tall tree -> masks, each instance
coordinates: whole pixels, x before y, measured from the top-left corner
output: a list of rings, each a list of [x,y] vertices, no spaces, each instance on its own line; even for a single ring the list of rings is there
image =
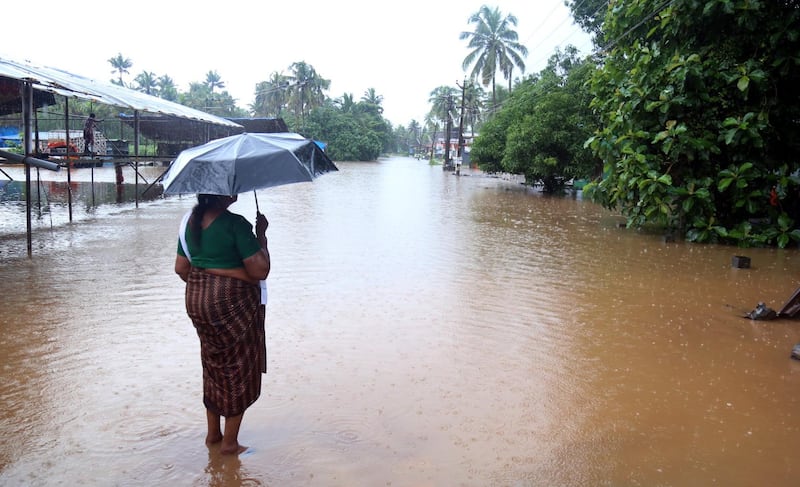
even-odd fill
[[[174,81],[170,76],[166,75],[162,75],[157,79],[158,87],[158,96],[166,100],[174,102],[178,100],[178,90],[175,85]]]
[[[303,61],[293,63],[290,67],[291,73],[288,77],[291,82],[288,89],[290,103],[294,110],[295,116],[299,118],[301,131],[306,116],[310,110],[316,107],[322,106],[325,100],[325,96],[324,91],[328,89],[330,85],[330,81],[320,77],[313,67]]]
[[[354,95],[351,93],[344,93],[341,97],[334,101],[336,105],[338,105],[342,113],[352,113],[356,104],[354,100]]]
[[[444,123],[449,119],[452,120],[457,117],[455,102],[460,92],[454,87],[442,85],[432,90],[429,96],[430,109],[429,114],[434,118]]]
[[[523,101],[521,121],[510,126],[506,138],[507,145],[503,160],[504,166],[511,172],[524,174],[528,183],[541,183],[544,192],[552,193],[561,192],[568,180],[576,178],[589,178],[597,174],[602,163],[584,145],[595,127],[593,114],[589,108],[591,97],[587,84],[594,72],[594,64],[577,59],[577,49],[567,49],[567,55],[558,51],[551,58],[548,66],[537,79],[530,83],[529,97]],[[517,97],[523,89],[516,89],[508,104],[514,103],[522,97]]]
[[[431,106],[428,117],[431,121],[438,120],[444,128],[442,135],[447,145],[451,134],[446,132],[449,125],[451,132],[454,127],[453,121],[457,119],[458,115],[456,107],[456,101],[460,91],[453,87],[443,85],[436,88],[430,93],[429,102]],[[432,141],[432,146],[435,146],[436,141],[435,136]],[[449,155],[445,154],[445,161],[449,160]],[[439,123],[433,123],[434,127],[438,128]],[[432,147],[431,158],[435,155]]]
[[[364,94],[361,99],[361,101],[377,107],[379,112],[382,113],[383,111],[382,103],[383,101],[383,96],[377,94],[375,88],[369,88]]]
[[[107,59],[114,69],[112,72],[117,74],[117,80],[112,82],[121,86],[125,86],[122,76],[125,74],[129,74],[129,70],[133,65],[132,61],[128,58],[124,57],[120,52],[114,57]]]
[[[421,152],[422,144],[422,128],[420,124],[416,119],[412,119],[408,125],[407,132],[409,141],[408,143],[409,147],[413,148],[415,154]]]
[[[475,133],[476,127],[480,124],[484,107],[485,93],[483,89],[477,84],[467,80],[464,92],[464,128],[470,127],[470,133]]]
[[[156,95],[158,90],[158,76],[153,72],[143,71],[134,78],[137,85],[136,89],[149,95]]]
[[[429,145],[430,151],[429,157],[432,162],[435,155],[435,142],[440,130],[439,122],[440,120],[437,116],[433,114],[433,111],[429,111],[424,120],[425,126],[423,133],[423,138],[427,133],[427,137],[424,142]]]
[[[205,83],[213,94],[215,88],[223,89],[225,86],[225,84],[218,72],[215,70],[209,70],[206,75]]]
[[[495,84],[497,72],[500,71],[504,78],[508,79],[510,92],[513,75],[513,69],[516,65],[523,73],[525,69],[523,58],[528,52],[526,47],[518,42],[518,33],[512,28],[517,26],[517,18],[510,13],[504,17],[498,7],[492,8],[484,5],[468,19],[468,23],[476,24],[473,32],[463,32],[459,35],[461,40],[469,39],[468,48],[472,49],[463,61],[462,67],[466,72],[471,64],[473,66],[470,78],[481,82],[483,86],[492,85],[492,102],[496,106]]]
[[[288,98],[288,94],[287,90],[290,84],[289,78],[275,71],[270,76],[268,80],[257,83],[255,93],[255,98],[251,109],[256,116],[273,117],[282,117],[282,111],[286,108]]]
[[[180,103],[193,108],[203,111],[208,111],[212,106],[211,98],[212,94],[208,85],[204,82],[190,82],[189,87],[189,92],[180,93],[179,98]]]
[[[471,156],[484,171],[524,174],[527,184],[541,185],[544,192],[553,193],[560,192],[568,180],[575,178],[588,178],[597,174],[601,163],[584,144],[596,126],[595,118],[589,107],[592,97],[587,85],[595,69],[593,62],[579,60],[576,49],[568,46],[564,53],[557,50],[550,59],[547,68],[523,81],[507,99],[500,110],[483,125],[473,145]]]

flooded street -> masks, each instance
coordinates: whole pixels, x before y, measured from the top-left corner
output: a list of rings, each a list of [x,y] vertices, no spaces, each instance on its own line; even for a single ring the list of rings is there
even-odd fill
[[[777,310],[800,284],[800,251],[665,243],[660,236],[617,227],[622,218],[578,197],[551,198],[513,182],[472,173],[458,177],[412,158],[389,158],[376,163],[338,163],[340,170],[311,182],[260,190],[257,204],[270,220],[268,235],[272,261],[267,312],[268,373],[264,376],[262,397],[245,413],[239,440],[252,448],[238,458],[223,457],[203,445],[206,429],[198,339],[184,308],[183,283],[173,272],[179,219],[194,203],[194,197],[146,199],[135,208],[129,190],[116,195],[113,168],[95,169],[102,206],[87,205],[87,183],[77,184],[73,223],[57,194],[64,184],[46,183],[51,203],[34,214],[33,259],[26,258],[24,203],[0,202],[0,358],[0,437],[0,486],[438,486],[794,486],[800,477],[800,361],[790,360],[791,347],[800,342],[800,320],[753,321],[741,317],[760,301]],[[254,195],[245,193],[230,210],[255,220]],[[751,257],[751,269],[731,268],[735,254]],[[141,170],[151,183],[164,168],[150,167]],[[64,173],[40,175],[63,183]],[[21,180],[21,169],[5,170]]]

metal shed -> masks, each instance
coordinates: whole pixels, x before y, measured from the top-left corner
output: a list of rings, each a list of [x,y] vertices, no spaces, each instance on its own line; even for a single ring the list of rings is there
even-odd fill
[[[18,107],[17,113],[22,112],[24,157],[4,152],[0,156],[26,164],[26,191],[28,255],[32,254],[31,235],[30,165],[53,170],[60,169],[55,164],[33,158],[32,117],[34,109],[54,102],[54,95],[64,96],[68,120],[68,99],[76,98],[132,110],[134,114],[131,122],[134,128],[134,161],[138,165],[139,145],[139,119],[141,113],[155,114],[164,117],[172,117],[202,125],[208,129],[204,131],[208,141],[213,128],[215,136],[228,135],[244,131],[243,126],[230,120],[216,116],[179,104],[120,86],[91,79],[59,69],[0,57],[0,112],[9,113]],[[136,185],[138,186],[138,166]]]

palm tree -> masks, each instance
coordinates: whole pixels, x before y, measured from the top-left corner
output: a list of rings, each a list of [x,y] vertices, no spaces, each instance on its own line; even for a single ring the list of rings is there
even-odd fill
[[[414,153],[417,154],[421,147],[421,127],[418,121],[412,119],[409,124],[407,130],[408,138],[413,142],[408,144],[414,147]]]
[[[288,97],[287,90],[290,83],[289,79],[276,71],[272,73],[267,81],[260,82],[256,85],[256,89],[254,102],[251,106],[251,109],[256,116],[263,116],[267,117],[272,116],[277,117],[281,117],[282,110],[286,107]]]
[[[513,67],[517,65],[524,73],[525,65],[522,57],[528,54],[527,48],[518,42],[518,33],[510,27],[517,25],[517,20],[515,16],[510,14],[504,17],[498,8],[491,9],[484,4],[478,12],[474,13],[469,19],[469,23],[476,23],[475,32],[461,32],[460,40],[469,39],[468,48],[472,49],[464,60],[462,66],[465,71],[474,63],[470,78],[481,81],[483,86],[492,85],[492,105],[496,104],[495,85],[496,75],[499,70],[509,82],[509,92],[511,88]]]
[[[464,110],[465,124],[470,126],[470,132],[474,134],[476,125],[480,122],[482,113],[484,106],[485,92],[479,85],[471,82],[468,82],[465,87],[464,96]]]
[[[430,93],[429,102],[431,104],[430,115],[434,118],[446,123],[448,116],[451,120],[455,114],[455,102],[458,92],[456,88],[442,85],[436,88]]]
[[[452,130],[452,121],[456,113],[456,104],[455,102],[458,92],[456,88],[447,86],[439,86],[433,90],[430,94],[429,102],[431,103],[431,108],[426,120],[438,130],[438,123],[431,123],[432,121],[437,120],[441,121],[444,127],[443,137],[448,147],[451,133],[448,133],[448,127]],[[449,154],[445,152],[445,162],[449,161]],[[435,145],[435,129],[431,145]]]
[[[181,93],[179,97],[180,103],[189,107],[208,112],[211,107],[211,96],[212,94],[207,84],[203,82],[190,82],[189,87],[189,91]]]
[[[354,95],[351,93],[344,93],[341,97],[335,100],[335,104],[339,106],[340,111],[343,113],[352,113],[356,104],[354,100]]]
[[[438,121],[439,123],[439,118],[435,116],[430,111],[425,117],[425,131],[429,132],[430,150],[430,155],[429,157],[432,162],[435,156],[435,145],[437,134],[439,128]]]
[[[134,80],[137,84],[137,90],[145,93],[149,95],[156,95],[158,88],[157,76],[154,72],[142,71]]]
[[[311,65],[302,61],[293,63],[290,67],[292,74],[288,77],[292,82],[288,89],[290,102],[294,106],[295,116],[300,118],[301,124],[300,130],[304,124],[305,114],[312,109],[324,105],[325,97],[323,90],[327,90],[330,85],[330,81],[319,76]]]
[[[363,97],[362,95],[361,101],[366,103],[377,107],[379,113],[383,113],[383,109],[382,104],[383,100],[383,96],[377,94],[374,88],[370,88],[365,91]]]
[[[158,96],[166,100],[173,101],[178,101],[178,91],[173,79],[167,75],[163,75],[158,78]]]
[[[132,61],[128,58],[124,57],[120,52],[118,55],[114,57],[107,59],[114,69],[111,73],[117,73],[118,77],[118,81],[113,81],[111,82],[120,86],[125,86],[121,75],[129,73],[128,69],[132,67],[133,65]]]
[[[210,70],[206,75],[205,83],[209,87],[211,92],[213,93],[215,88],[219,88],[221,89],[225,88],[225,83],[221,79],[220,75],[218,74],[216,70]]]

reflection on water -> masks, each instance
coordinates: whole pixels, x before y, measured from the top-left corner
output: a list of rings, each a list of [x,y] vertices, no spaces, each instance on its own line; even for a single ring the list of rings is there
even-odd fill
[[[37,226],[33,260],[24,253],[24,213],[3,213],[0,291],[4,297],[0,353],[2,357],[0,432],[14,448],[0,449],[0,485],[415,485],[794,485],[799,472],[794,458],[800,443],[797,391],[800,380],[800,362],[788,359],[792,346],[800,340],[797,321],[754,322],[740,317],[760,300],[778,309],[800,281],[798,250],[748,249],[663,242],[660,237],[617,228],[618,217],[576,197],[550,198],[510,182],[474,174],[457,177],[413,159],[397,158],[366,164],[346,163],[314,182],[259,191],[258,205],[267,215],[273,264],[267,322],[269,366],[261,399],[246,413],[240,439],[253,449],[238,459],[223,458],[203,445],[205,429],[197,338],[183,308],[182,283],[172,272],[177,222],[194,201],[189,197],[105,204],[67,225],[63,207],[50,206],[54,224]],[[232,209],[254,220],[254,196],[242,195]],[[730,257],[743,253],[752,258],[752,269],[732,269]],[[85,205],[84,184],[77,206]]]
[[[45,245],[44,240],[56,238],[56,230],[71,222],[84,222],[117,214],[147,202],[161,198],[161,186],[154,183],[165,169],[159,166],[142,166],[136,171],[132,165],[122,166],[123,184],[116,184],[116,173],[114,167],[72,169],[68,174],[65,168],[58,172],[43,170],[32,170],[30,174],[30,208],[31,230],[38,233],[39,239],[34,239],[34,246]],[[0,181],[0,256],[4,258],[27,254],[26,242],[14,237],[25,233],[27,215],[25,174],[21,165],[1,166]]]

